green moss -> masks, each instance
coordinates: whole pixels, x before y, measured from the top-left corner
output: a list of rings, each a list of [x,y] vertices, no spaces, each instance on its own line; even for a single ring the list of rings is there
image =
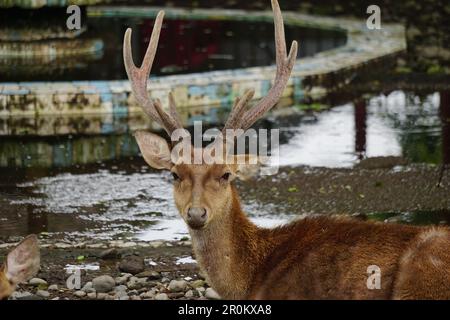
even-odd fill
[[[444,72],[443,68],[439,65],[435,64],[431,65],[430,65],[427,70],[427,74],[439,74],[444,73]]]
[[[303,111],[314,111],[319,112],[325,110],[329,108],[327,105],[319,103],[313,103],[311,104],[299,104],[295,105],[296,108]]]

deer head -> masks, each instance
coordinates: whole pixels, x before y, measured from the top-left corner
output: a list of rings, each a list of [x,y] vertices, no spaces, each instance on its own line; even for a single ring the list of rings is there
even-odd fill
[[[170,170],[174,178],[174,196],[176,205],[182,217],[191,229],[198,229],[205,228],[211,220],[222,218],[230,206],[235,195],[232,182],[235,178],[244,176],[252,166],[258,166],[257,161],[251,161],[252,157],[243,155],[237,156],[228,156],[228,152],[213,164],[193,164],[178,160],[172,156],[171,147],[166,140],[154,134],[144,131],[134,133],[141,152],[147,163],[154,168]],[[283,19],[279,5],[276,0],[272,0],[272,7],[274,15],[276,54],[276,76],[273,85],[266,96],[259,101],[251,109],[246,108],[254,94],[254,90],[249,90],[241,97],[236,99],[233,108],[223,129],[224,133],[230,130],[241,129],[240,132],[249,128],[278,102],[287,84],[297,56],[297,42],[293,42],[289,53],[287,56]],[[173,136],[185,136],[189,135],[183,128],[177,112],[173,96],[169,93],[169,105],[168,112],[164,112],[160,100],[152,100],[147,93],[147,82],[155,55],[164,14],[161,10],[157,16],[149,44],[141,67],[137,68],[133,62],[131,48],[131,29],[127,30],[124,37],[124,45],[123,50],[125,67],[136,100],[150,118],[161,126],[174,141]],[[189,158],[195,154],[209,152],[207,148],[200,150],[193,150]],[[226,140],[215,142],[221,143],[226,150]]]
[[[7,298],[12,294],[19,283],[26,281],[32,277],[38,272],[40,265],[40,255],[37,237],[34,235],[30,235],[23,240],[8,254],[6,262],[0,270],[0,300]]]

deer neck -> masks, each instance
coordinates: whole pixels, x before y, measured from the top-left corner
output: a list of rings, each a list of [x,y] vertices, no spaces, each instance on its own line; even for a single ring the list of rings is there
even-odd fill
[[[229,299],[236,299],[245,298],[248,292],[252,277],[262,258],[263,247],[265,246],[264,240],[259,236],[258,227],[251,222],[242,211],[236,189],[232,186],[232,200],[229,206],[225,208],[225,212],[217,213],[215,217],[223,217],[212,220],[205,229],[199,230],[190,230],[194,251],[198,262],[207,279],[208,283],[215,289],[222,298]]]

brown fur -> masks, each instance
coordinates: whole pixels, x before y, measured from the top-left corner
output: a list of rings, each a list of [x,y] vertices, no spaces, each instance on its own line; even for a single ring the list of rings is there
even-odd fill
[[[8,297],[14,292],[15,286],[15,285],[8,280],[6,276],[6,271],[4,266],[0,268],[0,300],[2,300]]]
[[[211,286],[225,299],[450,299],[450,229],[443,227],[418,227],[396,224],[365,222],[348,218],[338,218],[322,217],[302,219],[274,229],[257,228],[242,212],[238,195],[232,180],[240,175],[241,167],[233,164],[210,165],[164,164],[165,168],[177,174],[180,179],[174,183],[174,199],[183,219],[186,219],[188,209],[192,206],[205,208],[209,214],[205,224],[201,229],[189,228],[196,257]],[[367,267],[377,265],[381,271],[381,289],[371,289],[367,288]],[[149,133],[141,133],[153,144],[166,143],[163,139]],[[158,166],[163,166],[160,153],[154,157],[147,153]],[[225,181],[221,177],[229,171],[233,177]]]
[[[29,235],[20,242],[14,249],[10,251],[4,265],[0,267],[0,300],[8,298],[13,293],[16,288],[17,284],[28,280],[38,272],[40,263],[40,257],[38,241],[37,237],[34,235]]]
[[[429,229],[408,226],[357,221],[350,219],[329,218],[323,217],[303,219],[275,229],[261,229],[251,223],[241,210],[236,193],[233,187],[233,203],[227,221],[219,220],[210,222],[206,230],[191,232],[195,252],[201,266],[205,271],[211,284],[223,298],[230,299],[386,299],[397,298],[450,299],[450,235],[447,229],[441,228],[442,237],[428,240],[435,251],[420,251],[421,236]],[[378,265],[381,269],[381,289],[368,290],[366,283],[368,276],[366,272],[369,265]],[[437,268],[429,269],[433,257],[443,263]],[[409,250],[420,256],[404,258]]]

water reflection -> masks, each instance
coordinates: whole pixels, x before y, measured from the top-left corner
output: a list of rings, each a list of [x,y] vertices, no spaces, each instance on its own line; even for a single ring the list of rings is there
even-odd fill
[[[434,93],[421,98],[401,91],[396,91],[387,96],[381,95],[344,104],[319,113],[312,112],[300,113],[296,112],[275,118],[269,117],[259,123],[259,128],[281,128],[280,142],[281,165],[304,165],[334,167],[349,167],[367,157],[392,156],[405,158],[412,162],[449,163],[449,114],[448,92]],[[143,115],[119,115],[115,116],[20,118],[0,119],[0,167],[68,167],[136,156],[140,154],[132,134],[135,130],[149,128],[154,130]],[[226,112],[219,108],[202,108],[183,115],[184,122],[191,125],[194,120],[201,120],[205,122],[205,130],[208,123],[217,124],[225,118]]]
[[[269,65],[275,62],[275,54],[273,40],[273,24],[263,22],[176,20],[165,19],[163,26],[157,54],[151,75],[165,75]],[[133,27],[133,50],[135,61],[141,61],[147,47],[154,21],[150,19],[138,18],[101,18],[89,17],[87,30],[75,40],[59,41],[60,51],[68,54],[73,50],[71,42],[77,41],[76,47],[86,47],[86,53],[63,58],[53,57],[45,58],[29,55],[23,58],[7,57],[0,58],[0,81],[53,81],[94,80],[117,80],[126,79],[122,55],[122,47],[123,35],[127,27]],[[322,51],[345,45],[347,36],[341,32],[286,26],[286,40],[302,39],[302,49],[299,54],[300,57],[309,56]],[[35,46],[41,46],[46,41],[41,41]]]

